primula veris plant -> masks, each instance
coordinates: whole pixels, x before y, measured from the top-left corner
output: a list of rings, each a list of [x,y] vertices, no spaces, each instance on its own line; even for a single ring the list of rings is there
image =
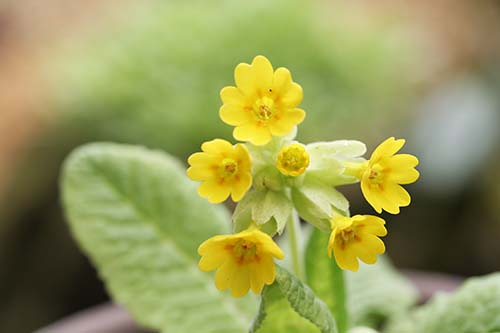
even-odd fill
[[[292,80],[289,70],[279,67],[275,72],[270,62],[265,56],[255,56],[251,65],[243,63],[236,66],[235,73],[236,87],[224,87],[221,92],[222,106],[219,114],[223,121],[236,127],[233,133],[236,140],[245,141],[234,146],[225,141],[218,139],[202,144],[203,153],[195,153],[188,158],[190,166],[187,173],[191,179],[204,181],[199,188],[199,194],[212,202],[221,202],[231,194],[234,202],[244,200],[245,209],[251,214],[242,214],[240,209],[236,209],[233,220],[238,229],[250,228],[230,238],[226,236],[216,236],[201,245],[199,251],[203,257],[199,264],[202,270],[217,269],[216,285],[219,290],[231,289],[232,296],[241,296],[251,288],[256,293],[260,293],[264,283],[271,284],[274,280],[274,269],[269,269],[271,252],[257,251],[263,245],[245,240],[245,233],[261,229],[273,236],[288,226],[291,239],[296,240],[297,222],[292,220],[298,215],[318,228],[332,232],[326,253],[334,259],[340,268],[357,271],[359,267],[358,259],[368,264],[375,264],[378,255],[385,253],[385,247],[380,237],[387,235],[384,219],[375,216],[359,215],[349,218],[348,205],[338,202],[348,202],[333,186],[360,181],[363,195],[379,214],[383,209],[394,214],[399,213],[399,206],[409,206],[411,196],[399,185],[415,182],[420,174],[414,168],[419,162],[415,156],[407,154],[396,154],[406,141],[391,137],[377,147],[369,160],[362,159],[364,144],[354,141],[321,142],[307,145],[294,141],[296,126],[305,118],[305,112],[297,107],[303,96],[302,88]],[[295,244],[291,245],[295,273],[302,274]],[[265,243],[271,248],[278,249],[270,238]],[[264,209],[276,210],[271,215],[261,214]],[[231,242],[250,244],[246,247],[231,245]],[[206,247],[216,241],[225,245]],[[275,257],[282,260],[282,256],[275,251]],[[265,197],[268,205],[260,204]],[[361,150],[356,151],[356,146],[363,146]],[[248,200],[243,199],[248,190]],[[279,194],[269,196],[270,191]],[[300,194],[291,195],[295,191]],[[206,264],[208,259],[212,265]]]
[[[297,126],[306,114],[298,108],[303,90],[291,80],[290,72],[282,67],[274,71],[266,57],[257,56],[251,64],[237,65],[236,87],[224,88],[222,92],[223,106],[220,113],[224,121],[236,127],[234,135],[239,144],[217,139],[203,143],[200,151],[190,156],[188,169],[169,154],[134,146],[105,143],[89,144],[73,152],[65,163],[61,182],[64,207],[73,234],[84,251],[92,260],[115,302],[124,306],[141,325],[163,333],[291,333],[372,333],[380,327],[386,333],[448,333],[499,332],[500,278],[498,274],[472,281],[454,295],[437,297],[430,304],[414,309],[418,299],[417,293],[405,278],[397,273],[383,256],[385,246],[381,238],[387,235],[386,223],[381,217],[367,214],[350,216],[349,202],[336,187],[359,182],[364,196],[378,214],[383,211],[395,214],[410,203],[410,196],[402,186],[417,181],[417,157],[399,152],[404,143],[403,139],[389,138],[376,148],[368,160],[363,157],[367,148],[360,141],[344,140],[304,144],[296,141]],[[231,217],[220,203],[230,199],[237,203]],[[275,241],[283,232],[288,244]],[[309,235],[306,243],[300,240],[304,230]],[[258,309],[253,293],[259,295],[260,305]],[[231,219],[233,223],[233,234],[227,231]],[[299,218],[306,222],[302,227]]]

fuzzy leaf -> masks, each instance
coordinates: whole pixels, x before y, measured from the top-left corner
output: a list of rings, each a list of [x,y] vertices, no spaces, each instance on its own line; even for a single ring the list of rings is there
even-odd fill
[[[403,327],[410,333],[500,333],[500,273],[495,273],[487,276],[472,278],[468,280],[459,290],[452,294],[442,293],[438,294],[428,303],[415,311],[412,317],[400,318],[398,323],[393,324],[388,331],[396,333],[398,328]]]
[[[196,194],[196,185],[187,179],[184,169],[179,162],[163,153],[138,147],[103,143],[88,145],[73,152],[65,163],[62,180],[63,199],[66,213],[74,236],[82,248],[93,262],[115,301],[125,306],[139,323],[166,333],[217,332],[246,332],[250,323],[249,315],[257,308],[253,298],[238,300],[216,290],[211,274],[201,272],[197,267],[198,259],[197,246],[209,237],[226,232],[229,225],[228,216],[221,207],[211,205]]]
[[[265,288],[263,294],[259,312],[249,333],[287,333],[291,332],[310,333],[336,333],[337,330],[335,321],[327,307],[322,301],[315,296],[311,289],[284,269],[277,265],[276,268],[276,280],[272,285]]]
[[[419,296],[418,292],[411,282],[402,275],[396,271],[386,256],[379,256],[377,263],[373,265],[361,264],[358,272],[346,271],[346,280],[348,299],[348,308],[351,315],[351,322],[354,326],[358,326],[378,327],[393,317],[405,314],[418,302]]]

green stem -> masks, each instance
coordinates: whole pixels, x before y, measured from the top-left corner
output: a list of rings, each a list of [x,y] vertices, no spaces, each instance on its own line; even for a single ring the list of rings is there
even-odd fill
[[[294,273],[297,277],[303,281],[305,281],[303,268],[301,256],[300,257],[299,243],[300,231],[299,233],[300,226],[300,222],[297,213],[293,212],[287,225],[288,236],[289,244],[291,252],[292,264],[292,269]]]
[[[346,294],[345,279],[345,275],[344,271],[340,268],[334,260],[332,260],[331,269],[332,278],[332,282],[335,291],[333,295],[334,297],[334,302],[335,306],[334,313],[337,324],[338,329],[338,333],[346,333],[348,326],[348,316]]]

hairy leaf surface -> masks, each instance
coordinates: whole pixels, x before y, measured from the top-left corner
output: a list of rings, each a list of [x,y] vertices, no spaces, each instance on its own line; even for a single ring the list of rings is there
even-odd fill
[[[104,143],[87,145],[74,151],[65,163],[62,181],[63,201],[72,232],[80,245],[93,262],[115,301],[125,306],[139,323],[166,333],[221,332],[233,333],[247,331],[250,324],[250,317],[257,308],[254,298],[248,297],[242,300],[237,300],[215,289],[212,275],[201,272],[197,267],[198,260],[197,247],[206,239],[217,234],[226,233],[229,227],[229,217],[223,208],[212,205],[197,195],[196,185],[187,179],[184,169],[178,161],[166,154],[139,147]]]

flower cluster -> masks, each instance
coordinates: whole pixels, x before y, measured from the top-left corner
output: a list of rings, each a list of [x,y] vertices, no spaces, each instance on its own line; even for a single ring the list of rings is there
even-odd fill
[[[401,185],[413,183],[419,178],[417,157],[407,154],[397,154],[406,141],[391,137],[378,146],[367,161],[362,156],[366,151],[365,145],[359,141],[347,140],[302,144],[294,140],[297,127],[305,118],[305,112],[298,107],[304,95],[301,86],[294,82],[287,68],[274,69],[268,59],[257,55],[250,64],[240,63],[235,70],[235,86],[225,87],[220,93],[223,104],[219,111],[220,118],[227,124],[234,126],[233,137],[242,142],[234,145],[219,138],[202,144],[202,151],[189,156],[187,174],[192,179],[201,182],[197,192],[212,203],[221,203],[231,196],[233,201],[238,203],[233,215],[235,234],[214,236],[200,245],[198,252],[202,257],[198,266],[204,271],[217,270],[215,277],[216,287],[221,290],[230,289],[233,296],[238,297],[247,293],[249,289],[259,294],[265,284],[271,284],[275,278],[274,258],[281,259],[285,256],[271,237],[280,234],[297,213],[305,221],[320,229],[331,233],[327,250],[341,268],[356,271],[359,266],[358,259],[369,264],[376,263],[377,255],[385,252],[385,247],[380,237],[387,235],[384,219],[370,215],[356,215],[349,218],[349,202],[336,188],[340,185],[360,182],[363,195],[377,213],[384,211],[395,214],[410,203],[410,195]]]

